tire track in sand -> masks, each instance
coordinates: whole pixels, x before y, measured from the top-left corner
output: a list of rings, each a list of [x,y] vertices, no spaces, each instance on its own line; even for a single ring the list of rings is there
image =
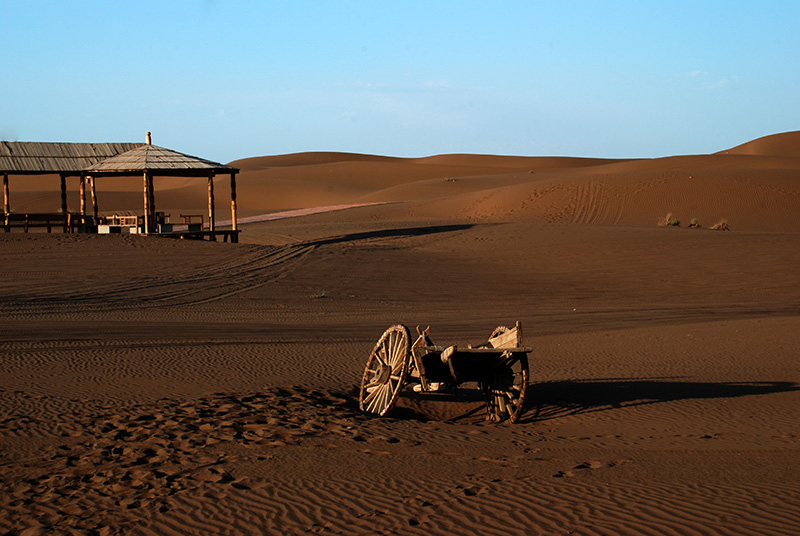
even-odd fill
[[[117,278],[111,281],[91,281],[84,287],[77,288],[67,285],[28,289],[22,294],[6,293],[0,302],[0,309],[9,314],[39,314],[90,306],[94,311],[112,311],[126,309],[200,304],[221,299],[259,287],[280,278],[295,263],[301,260],[316,246],[305,244],[297,244],[276,247],[254,246],[238,251],[228,260],[204,266],[183,266],[178,270],[162,271],[158,273],[140,274],[124,279]]]
[[[617,196],[613,196],[607,187],[607,178],[603,176],[593,177],[588,180],[579,184],[575,192],[574,211],[572,217],[572,223],[594,224],[617,224],[621,219],[623,211],[623,203]]]

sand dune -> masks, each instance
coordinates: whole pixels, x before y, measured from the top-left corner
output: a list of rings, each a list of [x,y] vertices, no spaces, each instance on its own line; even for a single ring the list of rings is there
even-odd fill
[[[308,153],[237,160],[243,217],[306,207],[287,218],[244,223],[241,243],[186,242],[129,235],[0,234],[0,534],[110,534],[372,534],[794,535],[800,532],[799,442],[800,263],[798,133],[786,133],[713,154],[624,160],[476,155],[443,155],[412,159],[333,153]],[[481,343],[496,326],[522,322],[532,368],[524,414],[515,425],[488,425],[482,396],[474,383],[430,396],[405,391],[387,418],[372,418],[358,411],[358,386],[368,354],[383,330],[395,323],[428,326],[437,345]],[[205,183],[163,182],[157,201],[166,211],[205,211]],[[61,199],[46,187],[58,179],[11,177],[12,206],[46,210]],[[99,187],[101,204],[140,211],[139,181]],[[659,225],[669,211],[682,222],[678,228]],[[706,229],[726,217],[732,232]],[[225,179],[219,179],[217,197],[224,200]],[[697,217],[702,228],[686,228]]]
[[[451,216],[477,220],[591,223],[595,224],[655,226],[670,213],[686,225],[694,218],[707,228],[726,218],[731,228],[743,231],[793,232],[800,199],[799,133],[794,132],[770,136],[712,155],[677,156],[651,159],[611,160],[558,157],[525,157],[482,155],[443,155],[421,158],[399,158],[341,153],[308,153],[243,159],[231,163],[241,168],[239,206],[242,216],[321,206],[378,202],[407,204],[406,212],[414,217]],[[157,181],[158,208],[174,215],[205,212],[206,188],[203,180],[165,178]],[[42,211],[52,210],[60,204],[56,178],[12,177],[13,210]],[[98,180],[99,198],[104,213],[141,210],[138,178]],[[220,212],[224,213],[227,182],[221,177],[217,186]],[[70,188],[70,206],[77,206],[77,187]]]
[[[468,218],[514,221],[524,220],[544,222],[562,221],[606,224],[655,225],[670,212],[688,222],[695,217],[709,227],[724,218],[740,230],[792,231],[800,199],[797,152],[798,132],[771,136],[713,155],[680,156],[654,159],[620,160],[479,155],[445,155],[413,159],[405,159],[342,154],[318,153],[249,159],[236,162],[243,169],[242,180],[252,187],[264,210],[289,209],[315,204],[371,201],[417,203],[410,211],[421,215],[449,213]],[[250,203],[248,209],[259,210]]]
[[[743,144],[722,152],[724,154],[738,154],[768,156],[800,157],[800,130],[795,132],[783,133],[766,136]]]

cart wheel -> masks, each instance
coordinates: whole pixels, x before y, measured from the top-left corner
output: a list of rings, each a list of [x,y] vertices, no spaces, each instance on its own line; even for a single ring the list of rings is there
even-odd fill
[[[386,330],[378,341],[368,359],[362,380],[360,392],[360,408],[365,412],[383,416],[394,406],[404,382],[409,368],[410,354],[410,333],[406,326],[397,323]]]
[[[525,394],[528,382],[529,368],[526,354],[510,354],[502,357],[498,365],[490,374],[483,386],[483,391],[486,402],[487,412],[487,421],[492,422],[506,422],[513,423],[518,419],[523,410]]]

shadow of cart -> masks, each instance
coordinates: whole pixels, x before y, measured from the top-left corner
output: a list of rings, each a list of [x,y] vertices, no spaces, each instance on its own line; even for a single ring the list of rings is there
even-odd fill
[[[521,422],[545,421],[571,415],[605,411],[621,408],[684,400],[701,399],[732,398],[770,394],[800,390],[800,385],[794,382],[776,381],[742,382],[704,382],[688,381],[677,378],[609,378],[588,380],[571,380],[535,383],[529,385],[526,400],[526,411]]]

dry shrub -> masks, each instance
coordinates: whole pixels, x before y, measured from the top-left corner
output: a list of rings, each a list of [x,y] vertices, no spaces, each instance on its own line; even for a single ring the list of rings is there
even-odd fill
[[[679,220],[678,219],[674,217],[672,213],[668,213],[659,223],[660,226],[679,226],[680,224]]]
[[[723,219],[719,221],[719,222],[709,228],[712,230],[730,231],[731,230],[729,225],[726,219]]]

